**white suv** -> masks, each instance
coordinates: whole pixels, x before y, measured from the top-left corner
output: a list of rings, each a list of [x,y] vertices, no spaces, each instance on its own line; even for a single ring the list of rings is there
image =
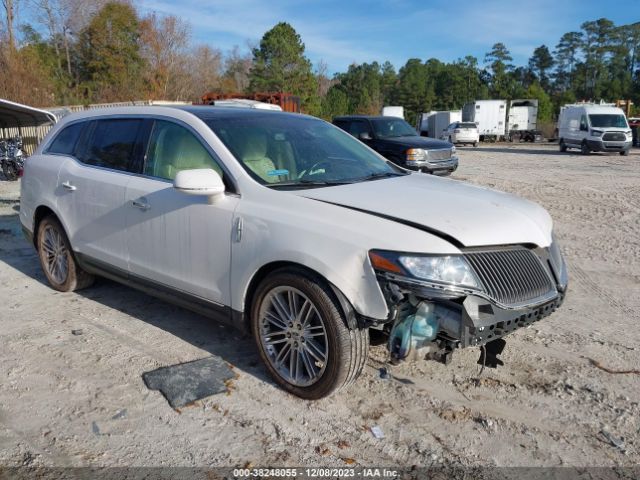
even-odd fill
[[[453,122],[442,132],[441,139],[446,140],[453,144],[471,144],[475,147],[478,147],[479,137],[479,133],[477,125],[472,122]]]
[[[390,355],[397,361],[418,356],[447,361],[455,348],[485,345],[487,352],[507,333],[546,316],[562,303],[567,284],[566,267],[552,233],[552,221],[546,211],[534,203],[500,192],[398,168],[337,127],[309,116],[269,111],[204,106],[200,107],[135,107],[97,110],[68,116],[56,126],[26,163],[22,185],[20,218],[27,236],[33,241],[48,281],[57,290],[70,291],[89,286],[96,275],[114,279],[251,332],[269,371],[282,387],[303,398],[318,399],[355,380],[365,364],[372,328],[388,336]]]

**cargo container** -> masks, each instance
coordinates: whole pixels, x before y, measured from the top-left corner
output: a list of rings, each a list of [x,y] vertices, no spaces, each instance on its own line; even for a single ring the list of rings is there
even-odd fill
[[[476,101],[465,104],[462,110],[462,121],[467,122],[473,122],[477,124],[481,141],[490,139],[499,140],[505,136],[506,128],[506,100],[476,100]]]

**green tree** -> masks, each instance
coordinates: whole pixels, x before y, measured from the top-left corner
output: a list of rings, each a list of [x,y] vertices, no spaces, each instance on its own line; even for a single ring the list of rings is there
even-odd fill
[[[513,60],[509,51],[503,43],[497,43],[493,45],[492,50],[485,55],[485,62],[490,68],[491,72],[490,85],[490,89],[492,96],[499,98],[505,98],[509,96],[510,84],[511,81],[507,73],[513,69],[513,66],[510,62]]]
[[[563,35],[555,48],[554,54],[556,59],[555,84],[556,91],[565,91],[571,88],[574,81],[574,75],[577,59],[579,55],[583,40],[583,34],[580,32],[568,32]]]
[[[533,82],[524,93],[523,98],[538,99],[538,121],[542,123],[551,121],[552,119],[554,109],[553,104],[549,96],[538,82]]]
[[[529,68],[536,76],[540,84],[545,90],[549,90],[549,78],[548,73],[554,64],[554,60],[551,53],[546,45],[541,45],[535,49],[532,56],[529,60]]]
[[[136,12],[132,6],[127,3],[107,3],[93,18],[89,24],[80,34],[80,54],[83,78],[90,93],[89,100],[109,102],[138,99],[143,93],[142,73],[144,62],[140,54],[140,26]]]
[[[336,85],[329,88],[328,92],[322,100],[321,105],[321,117],[329,121],[335,116],[344,115],[349,113],[349,100],[346,93],[337,85]]]
[[[270,91],[291,93],[301,97],[302,106],[305,111],[312,114],[319,114],[319,99],[317,95],[317,82],[312,70],[312,64],[304,54],[305,48],[300,36],[291,25],[285,22],[281,22],[265,33],[260,42],[259,48],[253,49],[253,65],[249,75],[249,90],[254,91]]]

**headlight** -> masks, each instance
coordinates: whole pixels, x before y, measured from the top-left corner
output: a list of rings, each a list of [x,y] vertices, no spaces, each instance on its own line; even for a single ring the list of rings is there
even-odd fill
[[[597,137],[602,136],[604,132],[600,130],[591,130],[591,135]]]
[[[466,260],[460,255],[439,255],[435,256],[399,254],[392,252],[371,251],[369,254],[372,264],[375,269],[443,284],[478,289],[482,288]]]
[[[406,153],[406,158],[407,162],[409,162],[426,161],[428,158],[428,152],[422,149],[408,149]]]

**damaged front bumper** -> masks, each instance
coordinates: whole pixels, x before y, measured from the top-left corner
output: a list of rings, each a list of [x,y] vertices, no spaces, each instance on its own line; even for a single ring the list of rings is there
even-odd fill
[[[505,304],[497,301],[485,292],[471,289],[452,288],[387,272],[377,272],[377,277],[389,305],[390,314],[386,324],[377,326],[388,330],[390,334],[389,349],[393,361],[422,358],[433,359],[448,363],[455,348],[482,347],[503,337],[520,328],[528,326],[550,315],[564,302],[568,282],[566,266],[560,256],[553,260],[553,254],[546,249],[539,249],[537,253],[554,286],[547,292],[527,301],[516,304]],[[429,332],[438,332],[430,336]]]

